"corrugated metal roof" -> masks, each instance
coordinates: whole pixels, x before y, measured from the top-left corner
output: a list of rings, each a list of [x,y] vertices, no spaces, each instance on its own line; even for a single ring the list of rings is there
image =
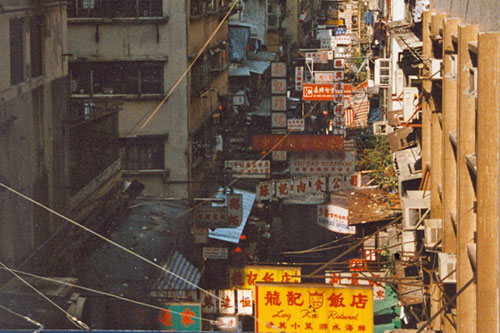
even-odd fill
[[[182,256],[178,251],[173,251],[169,258],[163,267],[169,271],[177,275],[170,274],[164,271],[161,276],[153,288],[160,290],[174,289],[178,290],[183,289],[195,289],[201,278],[201,274],[199,270]]]

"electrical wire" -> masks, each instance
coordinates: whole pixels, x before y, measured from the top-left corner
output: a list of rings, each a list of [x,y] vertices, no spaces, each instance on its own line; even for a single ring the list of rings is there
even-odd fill
[[[34,274],[14,269],[10,269],[10,270],[19,274],[24,275],[38,279],[47,281],[68,286],[87,291],[101,295],[110,297],[126,302],[138,305],[143,306],[162,311],[169,310],[171,313],[180,314],[182,313],[171,310],[167,308],[158,306],[135,300],[121,296],[106,292],[97,290],[92,288],[82,286],[69,282],[53,278],[41,276]],[[193,316],[192,318],[198,319],[204,321],[211,322],[211,320],[209,319]],[[6,268],[0,267],[1,270]]]
[[[39,331],[44,329],[44,325],[34,320],[28,316],[23,315],[14,311],[14,310],[8,308],[0,304],[0,308],[12,314],[25,320],[34,325],[39,326],[39,329],[36,331],[34,332],[39,332]]]
[[[184,78],[194,65],[203,53],[217,33],[223,25],[228,18],[232,11],[238,3],[240,1],[235,0],[223,18],[214,31],[199,51],[193,60],[185,70],[179,77],[163,99],[148,117],[145,121],[139,128],[136,132],[140,132],[150,122],[160,109],[166,102],[170,96]]]
[[[1,261],[0,262],[0,266],[7,270],[23,283],[33,290],[47,301],[57,308],[66,315],[67,319],[72,322],[75,326],[81,329],[88,330],[89,330],[89,326],[84,323],[80,320],[72,315],[57,304],[33,286],[12,270]]]

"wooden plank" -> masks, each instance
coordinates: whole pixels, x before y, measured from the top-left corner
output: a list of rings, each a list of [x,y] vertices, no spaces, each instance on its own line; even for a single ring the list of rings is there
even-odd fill
[[[500,284],[499,277],[499,240],[498,236],[499,204],[499,158],[500,104],[499,100],[500,92],[500,62],[499,58],[500,50],[499,33],[494,31],[489,33],[480,33],[478,37],[478,110],[478,137],[477,164],[478,168],[477,183],[478,202],[477,207],[477,307],[481,311],[477,313],[477,332],[500,332],[499,313],[499,288]]]

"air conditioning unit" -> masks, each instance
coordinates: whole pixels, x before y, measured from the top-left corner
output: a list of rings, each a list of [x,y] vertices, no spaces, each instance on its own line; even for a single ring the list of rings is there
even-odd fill
[[[433,248],[437,247],[440,243],[442,239],[442,219],[424,219],[424,246],[427,248]]]
[[[375,85],[379,86],[380,87],[389,87],[391,82],[390,83],[391,73],[391,59],[385,58],[375,59]]]
[[[402,69],[398,68],[395,73],[396,79],[395,81],[396,87],[395,86],[396,96],[400,96],[402,94],[404,86],[404,73]]]
[[[437,80],[442,79],[442,59],[431,58],[430,61],[431,61],[430,66],[430,75],[431,80]]]
[[[392,132],[393,132],[393,130],[392,126],[389,125],[387,121],[376,121],[372,123],[373,134],[376,135],[386,135]]]
[[[451,54],[450,57],[450,68],[448,72],[446,73],[442,76],[450,80],[454,80],[457,79],[458,55],[456,54]]]
[[[474,98],[477,97],[478,77],[478,71],[477,67],[471,67],[469,70],[469,85],[468,92],[469,96]]]
[[[418,117],[414,116],[413,115],[417,109],[419,92],[418,88],[414,87],[405,87],[403,90],[403,121],[405,122],[409,121],[412,116],[414,120],[418,119]]]
[[[415,255],[416,250],[415,237],[415,232],[413,231],[402,231],[402,253],[401,257],[402,261],[409,261],[413,259]]]
[[[442,253],[438,253],[438,260],[439,276],[443,283],[456,283],[456,254],[452,253],[444,253],[440,252]]]
[[[403,210],[403,230],[424,230],[424,221],[425,217],[429,214],[430,208],[430,197],[428,196],[424,198],[423,197],[415,198],[401,198],[402,202]]]

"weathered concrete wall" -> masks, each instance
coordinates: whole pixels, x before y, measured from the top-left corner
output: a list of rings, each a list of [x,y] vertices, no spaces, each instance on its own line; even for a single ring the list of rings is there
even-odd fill
[[[143,60],[154,59],[158,60],[168,58],[163,67],[163,81],[164,93],[167,93],[188,65],[187,62],[186,1],[163,1],[163,14],[169,17],[167,22],[161,21],[157,23],[145,20],[139,24],[124,20],[119,24],[111,23],[106,19],[69,19],[69,52],[78,57],[87,58],[91,60],[99,58],[103,60]],[[161,98],[145,100],[131,99],[121,100],[123,110],[119,117],[119,129],[120,137],[126,136],[168,134],[168,139],[165,145],[165,168],[171,170],[170,179],[186,181],[185,184],[167,186],[163,181],[163,176],[136,176],[147,185],[144,194],[162,196],[185,196],[188,177],[188,112],[187,77],[178,86],[168,100],[159,110],[151,121],[139,132],[130,130],[139,128],[146,116],[159,105]],[[99,42],[96,41],[96,24],[99,25]]]
[[[456,17],[461,18],[461,22],[464,24],[478,24],[481,31],[500,31],[500,8],[498,0],[434,0],[434,4],[433,7],[439,12],[447,12],[449,17]]]
[[[282,24],[290,38],[290,43],[298,43],[299,38],[298,19],[299,14],[298,1],[296,0],[287,1],[286,6],[286,16]]]
[[[267,28],[267,1],[250,1],[246,0],[248,1],[244,1],[245,6],[242,12],[241,21],[255,25],[256,29],[252,28],[251,31],[251,36],[260,38],[265,45],[267,42],[266,36]]]
[[[0,57],[0,69],[2,73],[0,84],[0,151],[2,155],[0,159],[0,173],[11,187],[51,207],[64,214],[69,211],[68,162],[65,148],[66,136],[64,121],[68,107],[68,91],[67,64],[63,56],[65,49],[66,20],[65,7],[54,6],[45,9],[14,11],[0,15],[0,44],[5,56]],[[6,262],[19,264],[34,250],[50,237],[52,233],[61,223],[51,215],[11,192],[3,191],[0,195],[0,258]],[[24,17],[23,38],[24,82],[10,86],[10,42],[9,19]],[[42,42],[42,76],[31,79],[29,20],[32,15],[43,15]],[[3,5],[5,9],[11,10],[20,5],[24,6],[30,3],[10,1]]]

